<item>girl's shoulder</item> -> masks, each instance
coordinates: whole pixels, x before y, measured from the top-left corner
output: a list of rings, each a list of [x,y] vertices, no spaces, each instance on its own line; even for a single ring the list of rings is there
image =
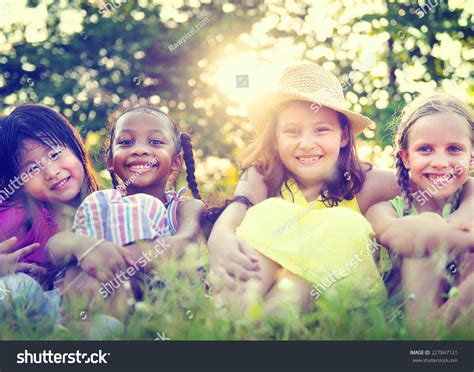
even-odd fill
[[[401,193],[397,181],[395,171],[375,168],[371,168],[366,171],[366,178],[362,188],[356,196],[359,205],[362,213],[365,215],[367,211],[371,206],[380,202],[391,200]]]
[[[28,216],[24,204],[20,202],[10,202],[6,203],[2,203],[0,206],[0,241],[2,241],[16,235],[19,229],[24,229],[28,221]]]
[[[38,262],[46,262],[47,258],[44,250],[47,242],[51,236],[58,232],[58,227],[47,208],[41,203],[36,203],[28,208],[24,202],[15,202],[0,206],[0,242],[15,236],[17,237],[17,242],[13,250],[21,248],[34,243],[39,243],[41,246],[27,257]],[[28,210],[31,210],[31,216]]]

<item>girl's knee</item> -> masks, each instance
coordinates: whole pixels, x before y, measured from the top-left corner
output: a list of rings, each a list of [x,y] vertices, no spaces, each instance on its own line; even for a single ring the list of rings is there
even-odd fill
[[[65,293],[69,297],[83,297],[89,299],[93,299],[99,295],[100,285],[99,281],[92,277],[88,275],[83,271],[77,267],[73,266],[67,269],[64,282]]]
[[[459,286],[459,289],[462,301],[466,304],[474,304],[474,272],[473,272],[462,281]]]
[[[13,299],[18,299],[24,297],[33,301],[38,298],[43,296],[43,290],[39,283],[34,279],[28,275],[23,273],[17,273],[15,274],[8,275],[0,278],[0,289],[2,289],[2,293],[6,293],[11,295]]]
[[[38,282],[29,276],[23,273],[17,273],[8,276],[0,277],[0,313],[3,317],[7,313],[16,309],[27,317],[43,316],[42,311],[44,304],[48,301],[42,288]]]

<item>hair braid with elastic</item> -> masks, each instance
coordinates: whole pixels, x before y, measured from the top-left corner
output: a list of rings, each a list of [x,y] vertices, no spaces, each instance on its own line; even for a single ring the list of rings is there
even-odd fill
[[[193,153],[192,141],[189,135],[185,133],[181,133],[180,138],[181,143],[183,151],[183,158],[186,165],[186,172],[187,174],[186,179],[189,186],[193,195],[197,199],[201,199],[201,196],[199,192],[198,187],[195,176],[195,163]]]
[[[412,207],[413,200],[414,200],[412,195],[410,192],[409,175],[409,171],[405,166],[399,154],[397,154],[396,164],[397,172],[397,180],[399,185],[401,189],[401,194],[405,202],[405,206],[404,210],[405,214],[409,214]]]

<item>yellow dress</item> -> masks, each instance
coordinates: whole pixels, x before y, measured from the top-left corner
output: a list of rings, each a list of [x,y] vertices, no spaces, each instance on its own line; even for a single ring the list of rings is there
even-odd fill
[[[374,260],[372,253],[379,248],[374,242],[374,233],[371,226],[361,213],[356,200],[343,200],[337,207],[327,208],[319,199],[308,203],[294,180],[289,183],[291,193],[286,187],[282,189],[283,198],[270,198],[249,209],[241,225],[236,231],[236,235],[260,252],[294,274],[303,278],[312,284],[312,295],[315,299],[322,298],[335,300],[349,308],[363,306],[366,302],[380,303],[386,300],[386,290]]]

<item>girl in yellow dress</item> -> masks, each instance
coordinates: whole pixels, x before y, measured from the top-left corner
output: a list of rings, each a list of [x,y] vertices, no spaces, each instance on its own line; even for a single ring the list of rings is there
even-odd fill
[[[386,298],[386,291],[374,258],[382,252],[373,241],[373,230],[363,215],[372,204],[395,197],[398,191],[395,176],[392,172],[370,171],[371,165],[360,163],[355,150],[355,136],[370,125],[371,120],[348,109],[340,83],[335,76],[315,64],[300,64],[286,68],[280,80],[278,89],[261,97],[249,106],[249,118],[256,131],[256,139],[245,152],[242,167],[248,170],[236,189],[236,202],[227,207],[214,226],[208,244],[211,255],[211,276],[215,288],[225,294],[224,301],[234,299],[245,305],[249,305],[249,278],[257,278],[257,298],[263,299],[266,311],[273,313],[285,299],[303,309],[316,300],[327,299],[338,308],[350,309],[362,306],[367,302],[382,303]]]

